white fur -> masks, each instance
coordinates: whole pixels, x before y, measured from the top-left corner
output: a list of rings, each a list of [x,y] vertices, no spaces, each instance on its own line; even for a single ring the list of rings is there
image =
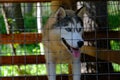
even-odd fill
[[[78,32],[75,30],[71,32],[67,32],[64,28],[68,28],[66,27],[72,28],[81,28],[82,29],[81,25],[80,23],[75,23],[74,21],[74,24],[71,23],[67,26],[61,29],[61,37],[65,38],[68,44],[71,46],[76,48],[78,46],[77,43],[79,41],[83,41],[82,36],[82,30],[80,32]],[[74,19],[73,18],[73,20],[74,20]],[[77,27],[75,27],[75,26],[76,26]]]

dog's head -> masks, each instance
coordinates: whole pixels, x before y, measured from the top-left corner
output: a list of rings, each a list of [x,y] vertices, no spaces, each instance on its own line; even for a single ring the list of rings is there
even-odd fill
[[[49,30],[49,36],[46,36],[50,38],[49,39],[54,41],[55,40],[60,40],[62,44],[73,56],[77,58],[78,57],[80,56],[80,52],[79,48],[81,48],[82,47],[84,42],[83,41],[82,35],[83,31],[83,22],[81,16],[77,14],[79,14],[83,11],[80,11],[83,9],[79,9],[81,10],[75,12],[71,10],[64,10],[63,8],[59,8],[56,12],[56,13],[52,15],[49,19],[47,24],[49,24],[46,27],[47,30]]]

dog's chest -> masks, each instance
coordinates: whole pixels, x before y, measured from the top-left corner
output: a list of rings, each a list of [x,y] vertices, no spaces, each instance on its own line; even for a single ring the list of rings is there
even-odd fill
[[[61,63],[70,63],[72,60],[72,56],[69,52],[65,50],[59,51],[59,50],[54,52],[49,50],[46,48],[45,51],[45,57],[48,62]]]

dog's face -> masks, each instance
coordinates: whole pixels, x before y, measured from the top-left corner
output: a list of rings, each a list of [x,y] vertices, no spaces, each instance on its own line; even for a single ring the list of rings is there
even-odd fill
[[[53,17],[50,19],[49,19],[51,23],[48,24],[50,24],[47,29],[51,30],[49,32],[49,36],[50,40],[54,40],[52,41],[57,40],[61,42],[54,43],[52,44],[57,44],[61,43],[70,53],[71,54],[76,58],[78,58],[80,56],[80,52],[79,47],[80,49],[83,45],[83,40],[82,36],[83,30],[83,24],[82,20],[78,14],[71,10],[65,10],[62,8],[60,8],[54,15],[54,17]],[[53,18],[55,19],[51,19]]]

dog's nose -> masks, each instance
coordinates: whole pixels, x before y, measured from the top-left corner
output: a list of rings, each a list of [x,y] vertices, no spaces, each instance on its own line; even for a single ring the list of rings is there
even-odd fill
[[[84,42],[82,41],[78,41],[78,46],[79,48],[83,46]]]

